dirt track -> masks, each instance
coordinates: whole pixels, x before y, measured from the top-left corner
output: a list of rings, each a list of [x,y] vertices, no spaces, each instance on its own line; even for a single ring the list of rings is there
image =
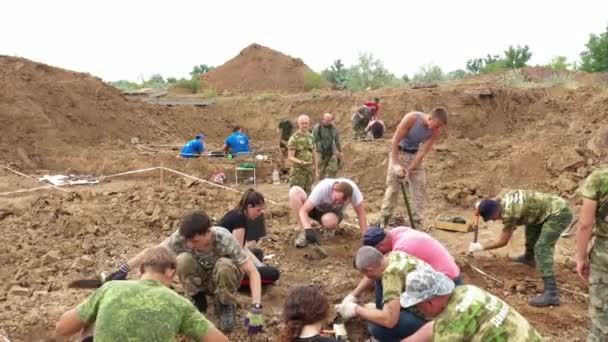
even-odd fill
[[[608,110],[608,94],[589,89],[536,88],[530,89],[508,88],[485,82],[445,85],[431,89],[391,89],[359,94],[328,92],[285,95],[278,93],[221,97],[209,108],[182,107],[169,109],[129,100],[92,77],[7,57],[0,64],[0,117],[8,132],[0,137],[0,163],[39,177],[47,172],[107,175],[161,164],[206,179],[215,171],[222,170],[232,176],[232,166],[229,162],[207,159],[188,161],[175,159],[176,151],[162,145],[179,144],[203,130],[212,149],[220,145],[234,123],[245,127],[256,147],[271,151],[276,142],[275,128],[279,117],[310,113],[314,119],[326,110],[334,113],[345,140],[345,164],[342,173],[361,184],[371,221],[377,218],[383,192],[388,141],[350,143],[349,110],[355,105],[376,95],[382,96],[382,117],[391,133],[406,110],[427,110],[436,105],[445,105],[451,112],[449,129],[426,161],[430,200],[429,220],[442,213],[470,216],[473,202],[509,186],[560,193],[577,205],[573,190],[590,171],[606,164],[606,131],[601,126]],[[117,262],[164,238],[173,230],[183,210],[200,207],[217,218],[237,203],[238,195],[165,174],[164,186],[160,188],[158,171],[146,174],[116,178],[96,186],[69,188],[74,194],[50,190],[0,197],[0,208],[10,209],[15,214],[0,220],[0,279],[7,279],[0,288],[0,323],[15,341],[33,340],[35,336],[47,336],[60,313],[79,302],[88,293],[64,288],[68,281],[115,267]],[[557,277],[561,286],[573,292],[562,291],[563,306],[536,310],[525,303],[542,285],[534,270],[507,262],[506,255],[515,255],[523,250],[523,233],[518,231],[508,248],[476,257],[471,263],[503,281],[502,285],[483,277],[467,266],[461,254],[470,240],[468,235],[432,230],[432,234],[445,243],[462,264],[466,281],[483,287],[504,298],[529,319],[549,341],[583,340],[587,323],[587,303],[580,294],[587,291],[574,272],[572,240],[560,240],[557,251]],[[359,245],[358,231],[348,230],[326,241],[331,256],[324,260],[308,260],[309,251],[292,248],[294,234],[289,212],[284,206],[270,205],[268,212],[270,236],[261,244],[267,252],[277,254],[273,262],[284,271],[280,285],[263,295],[269,331],[261,340],[277,334],[281,302],[291,285],[313,282],[322,285],[334,303],[355,285],[358,276],[351,266],[351,257]],[[0,170],[0,192],[39,186],[38,182]],[[284,204],[287,192],[285,185],[275,186],[263,183],[259,186],[268,198]],[[495,237],[499,226],[480,231],[481,241]],[[355,340],[365,335],[361,323],[351,323]],[[267,179],[273,166],[269,162],[262,166],[260,180]],[[26,288],[22,294],[8,293],[15,286]]]

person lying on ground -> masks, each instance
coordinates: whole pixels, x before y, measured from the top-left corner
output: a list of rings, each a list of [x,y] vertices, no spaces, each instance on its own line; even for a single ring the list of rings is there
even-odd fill
[[[386,128],[384,122],[380,120],[374,120],[370,121],[365,129],[365,133],[366,133],[368,138],[373,140],[380,139],[382,138]]]
[[[247,135],[242,132],[242,128],[239,126],[235,126],[233,129],[233,133],[227,137],[222,148],[225,151],[237,157],[240,154],[247,154],[251,153],[251,149],[249,145],[249,139]]]
[[[312,228],[311,218],[321,224],[324,229],[336,229],[343,218],[343,211],[346,205],[350,202],[357,215],[362,236],[367,230],[367,219],[364,205],[363,196],[357,185],[351,180],[344,178],[332,179],[328,178],[319,182],[314,188],[308,197],[304,190],[298,186],[292,187],[289,191],[289,202],[294,216],[302,229],[295,242],[296,247],[305,247],[308,242],[314,243],[318,243],[318,238],[316,233]]]
[[[376,226],[368,227],[368,229],[364,236],[363,241],[363,245],[374,247],[383,254],[387,254],[394,251],[398,251],[403,252],[427,263],[434,269],[447,275],[457,285],[462,285],[462,278],[459,268],[454,259],[444,246],[437,240],[428,234],[413,229],[408,227],[397,227],[387,232],[383,228]],[[377,298],[381,298],[383,288],[381,279],[375,280],[364,277],[357,286],[345,299],[345,301],[357,298],[367,289],[374,287]],[[377,307],[380,307],[381,303],[377,303]]]
[[[320,333],[323,326],[331,322],[329,301],[326,296],[322,293],[320,289],[314,286],[300,286],[291,290],[288,295],[283,308],[283,315],[284,327],[279,342],[333,342],[337,339],[321,336]]]
[[[336,312],[346,319],[357,317],[367,321],[369,333],[379,341],[398,341],[414,333],[427,322],[424,318],[410,309],[402,309],[399,303],[399,297],[406,289],[405,279],[407,274],[415,270],[427,268],[432,269],[427,263],[415,257],[399,251],[390,252],[385,256],[375,248],[368,246],[363,246],[357,252],[355,258],[355,266],[366,278],[370,279],[370,288],[361,289],[361,291],[370,290],[374,281],[381,280],[382,287],[380,291],[376,291],[376,308],[371,308],[364,306],[358,305],[356,297],[351,295],[347,296],[340,304],[336,305]]]
[[[263,321],[261,301],[261,277],[252,260],[228,230],[222,227],[211,226],[211,222],[206,213],[201,210],[195,210],[186,213],[181,219],[180,227],[159,245],[177,254],[177,274],[187,296],[191,298],[195,306],[202,312],[207,312],[207,295],[215,297],[216,310],[219,314],[219,329],[225,332],[229,332],[235,329],[236,301],[235,294],[240,287],[241,281],[244,275],[249,278],[252,301],[252,306],[247,316],[248,320],[246,325],[251,333],[259,333],[263,327]],[[112,280],[125,279],[130,269],[134,269],[140,265],[144,251],[122,264],[119,270],[111,274],[108,278]]]
[[[400,297],[400,303],[402,308],[410,308],[414,307],[426,317],[433,319],[408,338],[403,339],[402,342],[412,342],[429,341],[440,342],[463,341],[505,341],[538,342],[543,340],[536,330],[524,317],[502,300],[490,293],[472,285],[464,285],[456,287],[448,277],[431,269],[420,269],[407,274],[405,291]]]
[[[530,300],[529,305],[543,307],[560,304],[560,297],[554,274],[554,252],[555,246],[561,234],[569,225],[574,217],[566,200],[556,195],[523,190],[505,190],[497,197],[482,199],[477,206],[477,213],[486,221],[502,220],[503,228],[498,241],[484,244],[477,242],[471,243],[469,247],[470,253],[501,248],[509,242],[515,229],[520,225],[525,225],[525,253],[512,261],[526,264],[530,266],[536,266],[543,279],[544,285],[544,290],[542,294]]]
[[[226,229],[231,232],[233,236],[254,263],[261,277],[263,286],[272,284],[278,280],[280,276],[279,270],[274,267],[264,265],[263,261],[264,255],[262,250],[258,248],[254,248],[250,249],[246,244],[247,237],[251,235],[257,240],[265,235],[265,231],[251,231],[256,227],[252,227],[256,221],[264,218],[260,216],[264,214],[265,202],[263,195],[255,190],[250,188],[243,195],[237,207],[227,212],[219,221],[217,225]],[[247,279],[240,283],[248,285],[249,281]]]
[[[106,282],[84,301],[75,308],[64,313],[56,324],[55,335],[66,337],[77,333],[85,329],[93,331],[93,337],[88,336],[85,340],[98,342],[129,341],[174,341],[178,335],[184,335],[196,341],[214,342],[219,341],[228,341],[227,337],[219,331],[187,300],[169,288],[176,273],[177,261],[173,253],[161,247],[147,249],[141,256],[140,263],[141,278],[137,280]],[[93,325],[93,329],[86,329]]]
[[[194,139],[187,142],[183,147],[180,152],[180,157],[185,158],[198,158],[205,150],[204,143],[203,145],[203,140],[206,138],[204,134],[198,134]]]

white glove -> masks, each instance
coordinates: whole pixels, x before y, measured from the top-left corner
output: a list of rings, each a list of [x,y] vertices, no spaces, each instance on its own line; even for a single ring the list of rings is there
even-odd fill
[[[348,294],[343,300],[341,303],[351,302],[353,303],[357,303],[357,297],[351,294]]]
[[[397,165],[393,165],[393,173],[399,178],[403,178],[406,176],[406,172],[405,171],[401,165],[395,164]]]
[[[353,302],[343,302],[343,303],[335,305],[335,311],[342,317],[347,320],[355,317],[356,315],[355,308],[356,310],[357,304]]]
[[[469,253],[473,253],[477,252],[485,250],[484,249],[484,247],[478,242],[471,242],[469,246]]]

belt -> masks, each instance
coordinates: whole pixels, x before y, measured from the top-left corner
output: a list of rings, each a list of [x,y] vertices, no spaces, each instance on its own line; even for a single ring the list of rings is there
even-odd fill
[[[399,151],[400,151],[411,154],[416,154],[418,151],[418,149],[414,149],[406,148],[402,146],[398,146]]]

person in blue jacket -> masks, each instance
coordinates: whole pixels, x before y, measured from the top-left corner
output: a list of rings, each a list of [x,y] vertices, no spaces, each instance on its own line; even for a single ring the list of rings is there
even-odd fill
[[[200,154],[204,152],[205,148],[202,140],[206,139],[204,134],[199,134],[192,140],[188,141],[180,151],[180,156],[183,158],[199,158]]]
[[[231,135],[227,137],[224,143],[223,150],[228,151],[233,155],[237,155],[241,153],[252,153],[249,144],[249,139],[247,135],[243,133],[240,126],[235,126]]]

